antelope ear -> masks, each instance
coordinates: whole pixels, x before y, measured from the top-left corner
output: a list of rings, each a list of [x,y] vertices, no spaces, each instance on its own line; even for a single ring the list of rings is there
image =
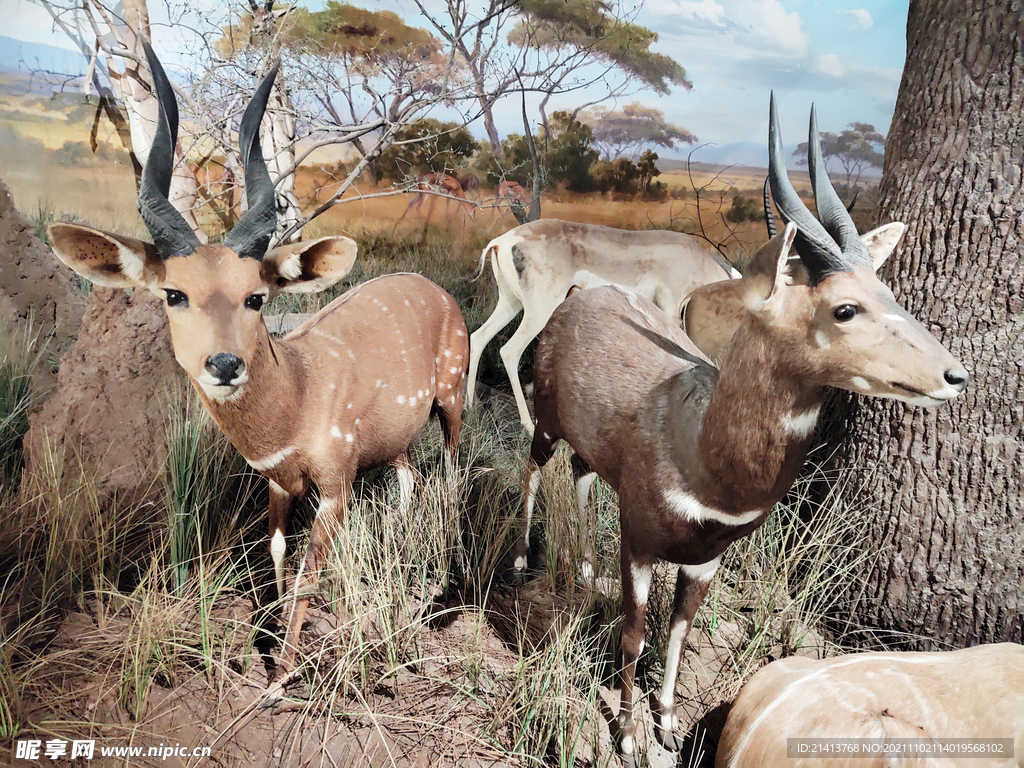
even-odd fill
[[[140,286],[155,287],[163,281],[165,272],[163,263],[152,244],[132,238],[105,232],[81,225],[61,222],[49,224],[47,231],[52,249],[59,259],[77,273],[98,285],[123,288]]]
[[[893,222],[877,228],[861,236],[861,240],[868,250],[873,260],[873,268],[877,272],[892,253],[905,232],[907,226],[900,222]]]
[[[342,279],[351,269],[357,254],[357,246],[354,240],[343,236],[329,236],[313,240],[280,246],[269,251],[262,260],[262,273],[265,281],[274,291],[290,293],[314,293],[324,290]]]
[[[761,247],[748,264],[741,279],[740,289],[743,303],[747,310],[756,314],[769,310],[769,302],[778,295],[780,285],[788,284],[787,257],[798,229],[795,224],[789,222],[783,232],[778,234]]]

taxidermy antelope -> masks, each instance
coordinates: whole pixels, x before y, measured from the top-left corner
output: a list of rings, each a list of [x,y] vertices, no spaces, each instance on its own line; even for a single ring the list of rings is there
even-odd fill
[[[746,312],[742,297],[742,280],[734,279],[698,287],[684,300],[682,328],[686,334],[717,367],[721,365],[735,332],[739,327]],[[873,268],[877,271],[902,237],[906,226],[898,221],[878,227],[860,237],[861,241],[873,256]],[[787,261],[787,273],[792,283],[807,284],[809,277],[798,255],[790,255]],[[778,233],[771,210],[769,187],[766,179],[764,195],[764,206],[769,239]],[[845,207],[850,213],[859,194]]]
[[[933,754],[917,761],[908,757],[867,759],[848,755],[816,755],[803,759],[787,757],[787,738],[942,739],[1012,739],[1014,750],[1004,749],[1002,755],[986,753],[977,765],[1016,767],[1024,750],[1024,646],[1004,643],[938,653],[859,653],[818,660],[795,656],[777,661],[758,671],[745,685],[731,709],[717,749],[716,767],[762,766],[766,768],[859,766],[877,768],[888,765],[952,766],[975,762],[962,753],[943,758]]]
[[[813,109],[810,127],[810,172],[821,223],[807,210],[788,180],[773,99],[769,133],[771,189],[787,228],[756,252],[739,284],[745,313],[719,372],[677,325],[677,316],[664,314],[645,298],[613,286],[575,293],[557,308],[541,336],[535,361],[535,428],[524,505],[524,533],[516,548],[515,568],[521,578],[526,563],[530,520],[543,469],[562,439],[576,452],[572,462],[581,511],[597,475],[619,493],[623,605],[620,752],[631,765],[636,748],[632,710],[634,667],[643,647],[645,617],[653,563],[660,558],[679,565],[658,719],[658,737],[668,748],[679,748],[673,697],[680,653],[693,618],[728,544],[760,526],[797,477],[809,446],[826,386],[927,406],[939,405],[965,390],[969,373],[925,328],[898,305],[892,294],[875,276],[874,266],[882,257],[865,246],[825,175]],[[793,242],[808,276],[806,283],[790,283],[786,257]],[[892,249],[889,241],[873,247]]]
[[[270,546],[279,597],[284,597],[285,536],[294,501],[316,486],[320,502],[288,612],[291,617],[282,654],[282,670],[290,673],[308,600],[344,516],[353,479],[361,468],[391,461],[398,471],[403,504],[408,503],[414,484],[408,449],[433,413],[438,413],[449,453],[454,460],[461,427],[462,392],[468,339],[465,323],[453,297],[420,275],[387,275],[358,286],[335,300],[282,340],[270,338],[259,309],[279,292],[306,293],[324,290],[348,273],[356,256],[356,243],[347,237],[326,237],[267,250],[277,222],[273,187],[259,144],[259,128],[277,68],[264,77],[242,117],[239,133],[249,209],[219,245],[203,245],[167,199],[177,131],[177,105],[163,69],[149,45],[144,43],[160,105],[159,126],[142,176],[138,207],[154,241],[149,243],[72,224],[54,223],[48,229],[55,253],[74,270],[98,284],[115,287],[144,286],[165,298],[175,356],[193,383],[205,408],[249,464],[270,480]]]
[[[667,231],[630,231],[543,218],[517,227],[489,242],[481,254],[478,277],[489,257],[499,293],[493,314],[471,335],[467,407],[473,404],[479,360],[488,342],[522,310],[524,316],[517,330],[501,349],[501,356],[511,382],[523,427],[532,432],[533,426],[518,374],[519,359],[532,340],[538,335],[573,286],[582,289],[611,284],[621,286],[651,299],[669,315],[679,319],[684,299],[695,287],[724,280],[739,274],[691,235]]]

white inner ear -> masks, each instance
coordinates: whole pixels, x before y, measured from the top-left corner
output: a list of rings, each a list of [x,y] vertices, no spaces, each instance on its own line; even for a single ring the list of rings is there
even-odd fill
[[[296,280],[302,273],[301,257],[300,253],[292,253],[278,264],[278,271],[280,276],[288,280]]]
[[[145,273],[146,262],[135,251],[116,241],[114,241],[118,247],[118,257],[122,273],[129,279],[140,284],[146,284]]]
[[[879,269],[892,253],[906,230],[906,225],[900,222],[893,222],[877,228],[861,236],[862,241],[872,257],[874,271]]]

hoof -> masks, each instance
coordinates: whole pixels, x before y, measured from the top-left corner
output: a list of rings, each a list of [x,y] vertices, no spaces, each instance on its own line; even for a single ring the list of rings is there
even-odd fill
[[[284,686],[281,682],[277,681],[270,684],[265,693],[264,698],[258,707],[262,710],[275,710],[285,702],[285,690]]]
[[[635,768],[636,764],[634,755],[628,755],[620,753],[620,757],[621,765],[625,768]]]
[[[656,726],[655,730],[659,743],[667,750],[673,752],[679,752],[683,747],[683,739],[672,731],[668,731]]]
[[[528,581],[528,574],[526,569],[512,569],[508,572],[507,579],[508,583],[517,588],[525,586]]]

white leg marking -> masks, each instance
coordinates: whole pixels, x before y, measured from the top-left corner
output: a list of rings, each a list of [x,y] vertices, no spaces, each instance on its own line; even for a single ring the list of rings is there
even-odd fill
[[[283,598],[285,593],[284,568],[284,559],[286,551],[286,544],[284,535],[280,529],[276,529],[270,541],[270,552],[274,566],[278,595],[279,598]]]
[[[683,641],[689,629],[689,623],[681,619],[670,631],[666,656],[665,669],[665,674],[659,700],[661,707],[661,715],[660,724],[663,731],[670,732],[674,730],[676,725],[676,717],[674,712],[675,688]]]
[[[537,493],[540,485],[542,470],[538,468],[532,471],[528,480],[528,486],[527,497],[525,507],[525,519],[524,540],[528,547],[529,544],[529,533],[532,520],[532,516]]]
[[[640,565],[634,562],[630,564],[630,568],[633,582],[633,592],[635,601],[638,606],[643,606],[647,604],[648,600],[650,583],[652,575],[652,569],[650,565]]]
[[[627,735],[622,738],[621,743],[621,750],[624,755],[633,755],[635,747],[634,741],[632,736]]]
[[[415,483],[415,474],[411,467],[404,465],[400,465],[396,468],[398,477],[400,492],[400,508],[403,513],[407,512],[411,504]]]
[[[581,523],[586,509],[589,496],[592,487],[597,477],[597,473],[590,473],[579,478],[576,485],[578,509]]]

